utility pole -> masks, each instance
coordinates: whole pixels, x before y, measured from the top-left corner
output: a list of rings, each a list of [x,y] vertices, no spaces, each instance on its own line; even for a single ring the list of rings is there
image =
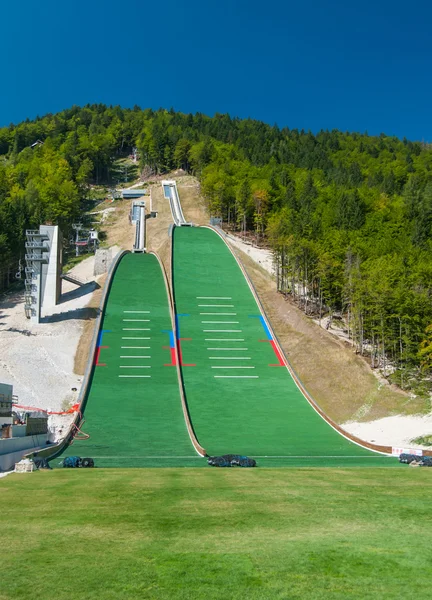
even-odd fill
[[[80,256],[79,255],[79,244],[78,246],[79,238],[79,232],[82,228],[82,225],[78,224],[73,224],[72,227],[76,232],[75,240],[76,252],[76,257]]]

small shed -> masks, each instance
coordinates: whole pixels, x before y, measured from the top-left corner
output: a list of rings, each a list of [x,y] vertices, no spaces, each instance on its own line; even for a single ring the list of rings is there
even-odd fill
[[[131,188],[129,189],[125,189],[121,190],[122,198],[125,199],[133,199],[140,198],[140,197],[148,195],[148,191],[147,189],[135,188]]]

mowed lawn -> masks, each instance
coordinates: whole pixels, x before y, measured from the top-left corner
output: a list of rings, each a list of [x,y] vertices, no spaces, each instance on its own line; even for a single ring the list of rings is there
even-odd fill
[[[430,598],[432,577],[431,534],[432,469],[406,469],[373,468],[333,469],[127,469],[61,470],[9,476],[0,480],[0,528],[1,534],[0,599],[64,600],[85,599],[309,599]]]

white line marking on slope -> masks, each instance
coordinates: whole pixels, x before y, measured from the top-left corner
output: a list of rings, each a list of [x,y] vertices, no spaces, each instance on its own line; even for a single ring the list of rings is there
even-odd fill
[[[150,319],[123,319],[123,322],[150,322]]]
[[[151,366],[141,366],[133,365],[125,366],[121,365],[120,368],[151,368]]]
[[[91,454],[96,458],[101,459],[107,459],[115,458],[123,460],[134,458],[135,459],[193,459],[197,458],[197,455],[193,456],[148,456],[143,456],[121,455],[122,456],[116,455],[112,456],[100,455],[95,455]]]
[[[320,455],[316,456],[312,455],[248,455],[257,458],[319,458],[323,459],[332,458],[359,458],[359,456],[351,455]],[[372,458],[374,459],[379,458],[383,458],[383,455],[377,455],[367,456],[361,456],[360,458]],[[394,458],[394,456],[388,455],[388,458]]]
[[[125,359],[148,359],[152,357],[150,356],[120,356],[120,358]]]
[[[121,349],[150,349],[151,347],[134,346],[121,346]]]
[[[234,339],[224,338],[205,338],[205,341],[218,341],[239,342],[243,342],[246,340],[238,338]]]
[[[210,348],[210,347],[206,349],[208,350],[217,351],[246,351],[249,349],[247,348]]]
[[[239,322],[237,321],[201,321],[201,323],[206,324],[239,324]]]
[[[210,360],[251,360],[251,357],[237,357],[226,356],[222,357],[209,357]]]
[[[151,375],[118,375],[118,377],[123,378],[151,378]]]
[[[202,330],[205,332],[242,332],[242,330]]]
[[[122,337],[123,340],[149,340],[152,338],[150,337]]]
[[[250,376],[230,375],[215,375],[214,378],[259,378],[259,376]]]
[[[123,331],[151,331],[151,329],[149,328],[122,328]]]
[[[195,297],[198,299],[217,299],[228,300],[232,300],[232,297]]]
[[[223,308],[227,307],[234,308],[234,305],[225,305],[227,304],[221,305],[223,304],[215,305],[214,304],[210,305],[207,304],[205,305],[200,304],[197,306],[202,307],[225,307]]]

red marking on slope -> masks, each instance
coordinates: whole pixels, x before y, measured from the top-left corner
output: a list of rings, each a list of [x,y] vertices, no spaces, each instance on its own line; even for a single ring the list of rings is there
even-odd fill
[[[183,361],[181,345],[181,341],[189,341],[192,339],[190,338],[181,338],[177,340],[178,353],[179,357],[179,364],[180,366],[189,367],[194,367],[197,365],[195,364],[184,364]]]
[[[286,366],[286,365],[285,361],[280,352],[274,340],[269,340],[276,355],[279,361],[279,363],[277,364],[272,364],[268,366],[276,366],[274,367],[282,366],[282,367]]]
[[[167,347],[163,347],[166,349],[170,348],[171,358],[171,364],[164,364],[164,366],[177,366],[175,348]]]
[[[266,342],[270,343],[278,359],[279,363],[277,364],[270,364],[267,366],[276,367],[286,367],[286,363],[277,346],[274,340],[270,340],[266,339],[267,340],[259,340],[259,342]]]
[[[101,346],[97,348],[95,356],[95,366],[106,366],[106,364],[104,363],[99,363],[100,353],[101,349],[105,349],[110,348],[107,346]]]

